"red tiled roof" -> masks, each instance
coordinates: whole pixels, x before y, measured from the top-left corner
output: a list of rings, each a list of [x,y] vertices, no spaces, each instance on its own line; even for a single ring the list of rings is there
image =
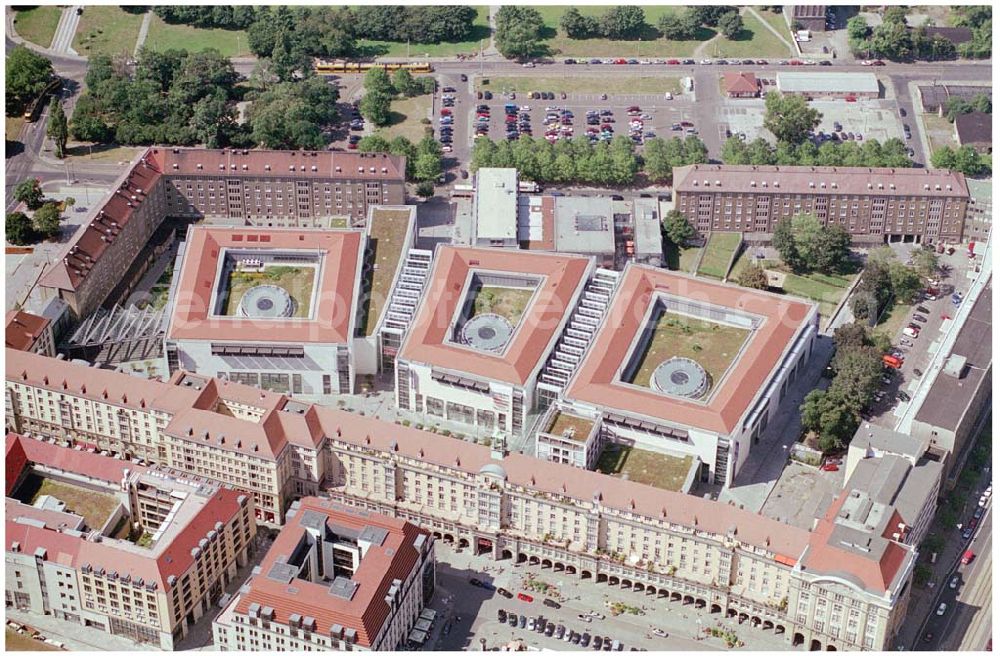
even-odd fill
[[[242,595],[234,611],[245,615],[253,602],[273,608],[275,613],[274,621],[287,623],[291,614],[312,617],[317,620],[317,632],[328,634],[335,623],[356,630],[359,644],[369,648],[389,615],[390,609],[384,597],[394,579],[406,580],[419,558],[414,542],[418,535],[430,536],[427,532],[408,522],[375,513],[358,514],[344,512],[336,504],[313,497],[301,499],[301,506],[295,518],[283,527],[261,564],[261,574],[252,579],[249,592]],[[350,601],[328,593],[329,584],[315,583],[297,578],[294,583],[295,593],[289,592],[289,585],[268,578],[266,574],[281,556],[288,556],[299,542],[305,530],[299,523],[306,510],[313,510],[329,517],[332,523],[359,531],[367,525],[385,529],[389,532],[382,545],[369,548],[351,580],[359,585]]]
[[[21,442],[21,436],[14,433],[8,433],[6,440],[5,470],[6,494],[8,496],[12,493],[13,489],[16,484],[28,461],[25,451]]]
[[[30,349],[42,334],[50,322],[49,319],[20,310],[10,310],[6,316],[6,329],[5,333],[6,347],[24,351]]]
[[[759,87],[757,79],[753,73],[743,72],[727,72],[723,74],[725,90],[728,94],[735,94],[756,93]]]
[[[661,419],[724,434],[732,433],[756,396],[760,393],[799,329],[815,309],[813,304],[750,289],[714,283],[643,265],[630,265],[621,278],[614,298],[588,352],[566,391],[566,397],[603,407]],[[633,338],[642,329],[646,311],[656,291],[760,315],[763,319],[709,401],[703,403],[665,396],[654,391],[620,383],[616,378],[628,358]]]
[[[533,371],[542,364],[562,323],[572,308],[573,298],[585,283],[592,259],[580,256],[483,248],[465,248],[446,245],[438,247],[429,281],[399,355],[402,360],[418,362],[518,385],[525,384]],[[544,276],[532,303],[528,306],[504,355],[490,354],[450,343],[448,339],[457,307],[464,301],[462,294],[467,277],[474,270]]]
[[[300,344],[310,342],[345,343],[350,340],[358,292],[356,287],[363,248],[363,233],[355,230],[324,230],[199,226],[190,230],[177,293],[167,331],[167,339],[187,340],[292,342]],[[324,257],[315,284],[318,289],[311,318],[289,318],[261,320],[234,316],[213,316],[212,302],[221,254],[224,248],[303,250],[322,253]]]
[[[876,193],[881,196],[901,196],[922,195],[946,198],[968,198],[969,194],[964,175],[955,171],[910,168],[893,169],[889,168],[801,166],[775,166],[698,164],[674,168],[674,191],[685,193],[729,193],[794,194],[798,193],[866,196]],[[880,182],[884,188],[877,188]]]
[[[285,177],[299,179],[331,179],[397,180],[402,183],[405,177],[405,157],[383,153],[353,153],[330,151],[301,151],[218,149],[154,147],[147,151],[148,156],[157,163],[166,175],[226,177],[231,176],[250,176]]]
[[[87,451],[64,447],[37,439],[28,438],[12,433],[7,434],[7,447],[10,452],[12,442],[19,443],[28,462],[42,464],[65,471],[81,474],[89,478],[101,480],[114,484],[120,483],[126,472],[145,472],[147,468],[130,461],[120,460]]]
[[[161,170],[146,151],[128,172],[118,180],[114,190],[88,224],[77,230],[60,257],[43,277],[40,283],[44,286],[71,291],[77,289],[89,272],[90,268],[100,257],[131,219],[136,206],[143,202],[159,181]]]

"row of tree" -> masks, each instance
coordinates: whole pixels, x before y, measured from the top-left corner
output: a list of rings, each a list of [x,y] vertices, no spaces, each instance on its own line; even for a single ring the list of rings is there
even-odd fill
[[[743,22],[737,7],[733,6],[719,6],[697,5],[689,7],[682,12],[663,14],[660,18],[657,26],[662,36],[668,40],[697,40],[703,27],[715,27],[725,38],[734,39],[743,31]]]
[[[354,27],[357,38],[395,42],[434,43],[465,41],[472,37],[477,13],[475,7],[459,5],[422,6],[376,5],[365,5],[354,9]]]
[[[530,6],[518,5],[503,5],[496,14],[494,21],[495,26],[494,41],[499,52],[505,58],[522,60],[547,54],[548,50],[542,43],[545,32],[544,21],[540,12]]]
[[[372,68],[366,75],[364,82],[365,93],[360,103],[359,108],[362,115],[376,126],[388,125],[391,116],[390,109],[391,101],[398,96],[411,97],[435,92],[436,83],[433,77],[425,76],[414,78],[408,70],[402,69],[397,70],[391,78],[385,70],[380,68]]]
[[[991,174],[991,168],[990,157],[981,155],[972,145],[965,145],[955,149],[950,146],[941,147],[932,152],[930,163],[932,167],[957,171],[972,177],[981,177]]]
[[[780,220],[775,227],[772,244],[779,254],[784,264],[797,273],[819,272],[825,274],[833,274],[845,272],[850,264],[850,234],[841,224],[832,222],[825,224],[812,214],[800,214],[789,218]]]
[[[647,23],[644,9],[640,6],[623,5],[611,7],[599,16],[584,15],[575,7],[568,8],[561,17],[559,27],[571,39],[605,38],[615,40],[637,40],[656,36],[673,40],[693,40],[698,39],[703,26],[714,27],[727,38],[736,38],[744,28],[737,6],[713,6],[703,5],[690,7],[682,11],[664,13],[657,22],[658,34],[654,34],[654,28]]]
[[[540,138],[522,137],[515,141],[502,140],[496,143],[485,137],[477,138],[473,147],[470,165],[473,171],[483,167],[513,167],[518,169],[522,178],[538,182],[567,184],[573,183],[613,185],[619,186],[632,184],[641,168],[652,182],[668,181],[671,177],[673,167],[707,162],[707,150],[703,142],[692,136],[683,141],[676,137],[668,140],[658,138],[647,141],[642,159],[636,154],[634,143],[620,134],[610,142],[591,143],[587,137],[579,136],[571,140],[558,140],[554,144]]]
[[[905,144],[898,138],[889,139],[884,143],[871,139],[860,144],[854,141],[837,142],[827,141],[818,146],[808,141],[797,146],[782,141],[774,146],[761,137],[747,143],[733,136],[724,142],[720,152],[722,163],[733,165],[830,166],[850,166],[908,168],[912,166]]]
[[[883,372],[882,356],[891,347],[888,337],[880,333],[873,333],[860,324],[852,323],[836,329],[833,336],[836,352],[831,365],[835,374],[827,390],[814,390],[807,395],[800,407],[802,426],[817,435],[820,449],[826,452],[842,449],[848,444],[859,426],[862,412],[871,404],[878,389]]]

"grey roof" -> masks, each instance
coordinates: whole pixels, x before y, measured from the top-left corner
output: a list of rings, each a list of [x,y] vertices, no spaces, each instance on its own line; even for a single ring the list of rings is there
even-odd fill
[[[476,174],[476,234],[479,239],[517,239],[517,217],[518,179],[517,170],[513,168],[480,168]]]
[[[338,576],[329,587],[329,594],[351,601],[359,584],[350,579]]]
[[[955,342],[952,353],[964,356],[968,360],[963,376],[959,379],[942,372],[938,375],[915,417],[915,421],[949,430],[956,430],[975,392],[983,381],[986,368],[991,368],[992,356],[992,280],[982,290]]]
[[[326,524],[328,516],[324,514],[310,509],[302,513],[299,522],[303,527],[317,531],[321,531]]]
[[[943,469],[942,463],[923,459],[914,466],[904,458],[892,455],[878,458],[867,458],[859,461],[846,486],[848,490],[860,492],[858,499],[866,499],[874,505],[882,505],[897,510],[906,524],[911,525],[916,521],[929,496],[936,496]],[[880,520],[875,530],[882,532],[891,512],[887,512]],[[865,518],[857,518],[860,522]]]
[[[797,93],[808,92],[853,93],[879,93],[879,83],[874,73],[848,73],[778,72],[776,76],[777,87],[780,91]]]
[[[992,115],[982,112],[972,112],[965,114],[961,114],[955,117],[955,126],[960,144],[992,144]]]
[[[358,541],[365,541],[377,546],[381,546],[388,534],[387,530],[383,528],[366,525],[362,530],[358,536]]]
[[[493,462],[491,462],[484,465],[480,468],[479,473],[488,474],[493,475],[505,480],[507,476],[505,471],[502,466]]]
[[[992,95],[992,86],[964,85],[940,85],[930,86],[918,86],[924,111],[928,112],[935,111],[946,103],[949,98],[958,97],[970,100],[980,94]]]
[[[876,424],[865,423],[860,425],[852,439],[852,445],[860,447],[870,447],[875,450],[899,455],[908,456],[915,459],[923,455],[924,447],[922,443],[909,435],[903,434]]]
[[[634,234],[636,255],[657,254],[662,254],[663,248],[661,229],[661,219],[658,199],[635,198],[633,212],[634,220]]]
[[[565,196],[555,198],[554,227],[556,251],[587,254],[614,252],[614,223],[611,198],[602,197],[583,197]]]
[[[294,578],[297,572],[297,568],[286,563],[275,562],[266,577],[286,584],[291,582]]]

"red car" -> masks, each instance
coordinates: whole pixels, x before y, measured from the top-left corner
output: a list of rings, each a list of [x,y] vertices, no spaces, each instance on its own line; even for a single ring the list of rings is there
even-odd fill
[[[679,65],[680,61],[676,59],[671,59],[666,61],[666,64],[671,65]]]
[[[623,65],[627,63],[627,61],[623,58],[619,58],[614,61],[615,64]]]
[[[799,66],[803,65],[803,62],[799,60],[792,60],[788,63],[793,66]]]
[[[518,593],[517,598],[522,601],[529,602],[533,602],[533,597],[524,593]]]
[[[440,114],[443,116],[451,115],[452,113],[451,109],[445,108],[444,108],[440,110]]]
[[[828,462],[821,467],[822,471],[832,472],[839,471],[839,467],[836,463]]]

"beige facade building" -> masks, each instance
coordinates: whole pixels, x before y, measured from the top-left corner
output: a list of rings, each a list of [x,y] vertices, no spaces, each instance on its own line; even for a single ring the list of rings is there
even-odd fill
[[[256,532],[250,496],[226,487],[16,435],[7,435],[8,478],[12,459],[20,468],[16,478],[43,477],[59,485],[43,507],[8,501],[5,531],[5,576],[7,605],[106,631],[140,643],[150,643],[170,651],[200,617],[211,609],[239,568],[247,563]],[[48,510],[48,505],[61,503],[58,490],[75,487],[92,495],[93,503],[86,518],[67,525],[65,518],[75,516],[68,505],[62,510]],[[106,520],[95,518],[96,508],[113,508]],[[8,496],[20,494],[17,488],[8,490]]]
[[[221,651],[384,651],[401,649],[417,626],[421,611],[434,594],[435,564],[433,541],[429,533],[408,522],[377,514],[366,513],[312,496],[293,503],[283,528],[260,566],[259,573],[252,577],[213,622],[214,647]]]
[[[122,403],[122,388],[129,387],[129,401],[162,414],[149,420],[164,422],[154,435],[152,452],[164,452],[158,461],[250,490],[265,505],[265,521],[280,523],[291,498],[321,491],[337,502],[411,521],[447,542],[456,542],[485,557],[542,565],[598,583],[607,583],[690,603],[785,634],[794,646],[815,640],[821,649],[889,649],[905,609],[917,551],[892,531],[874,536],[867,528],[843,524],[835,513],[809,531],[726,505],[520,454],[508,454],[466,442],[329,408],[306,405],[283,396],[182,373],[163,384],[10,350],[7,355],[8,420],[35,432],[78,435],[62,428],[61,404],[102,407]],[[858,631],[827,631],[832,625],[804,608],[803,593],[809,599],[840,595],[857,614]],[[132,450],[134,443],[117,436],[99,438]],[[77,390],[88,387],[86,400]]]
[[[218,150],[152,147],[120,178],[113,192],[69,243],[65,251],[41,279],[41,285],[60,295],[77,317],[87,316],[106,301],[110,295],[124,296],[136,285],[145,268],[138,259],[152,236],[167,217],[187,219],[210,219],[237,225],[303,227],[363,226],[370,205],[402,205],[405,201],[405,157],[378,153]]]
[[[802,214],[812,214],[825,223],[840,223],[858,243],[881,243],[885,241],[961,242],[969,198],[969,189],[962,173],[924,169],[893,169],[856,167],[758,166],[700,164],[677,168],[674,172],[676,207],[701,234],[712,231],[741,232],[753,240],[755,233],[772,234],[778,221]]]

